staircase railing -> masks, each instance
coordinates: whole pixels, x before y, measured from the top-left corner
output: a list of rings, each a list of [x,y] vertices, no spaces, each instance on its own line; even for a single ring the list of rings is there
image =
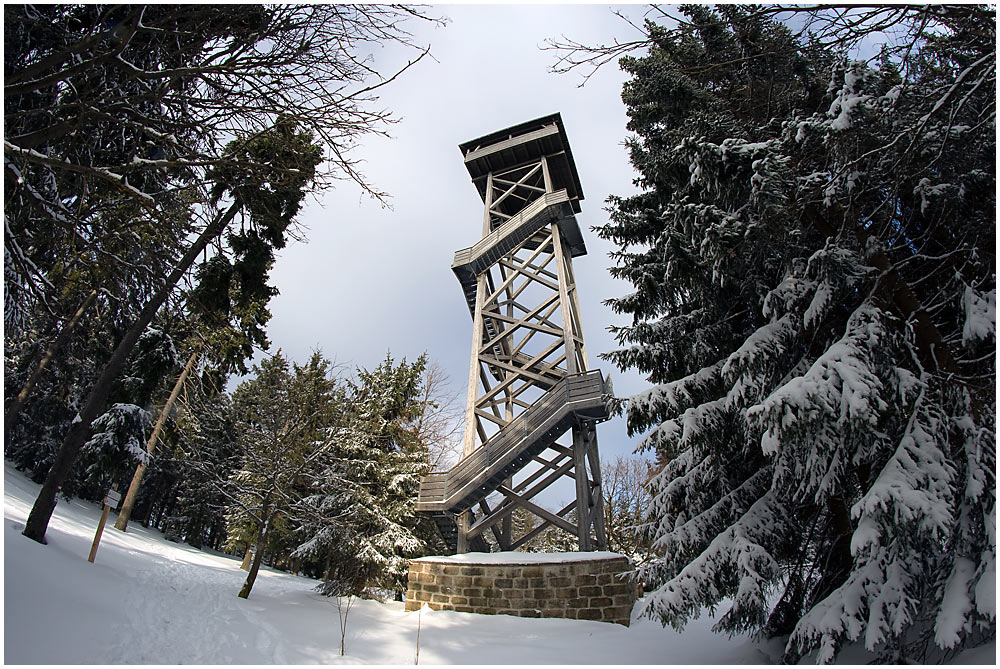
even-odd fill
[[[460,511],[486,496],[496,488],[489,483],[498,477],[504,478],[509,474],[506,470],[516,463],[518,456],[529,450],[543,450],[566,428],[565,421],[580,418],[599,421],[609,417],[607,402],[611,390],[598,369],[588,372],[564,377],[525,411],[447,472],[430,473],[422,479],[416,507],[417,511]]]

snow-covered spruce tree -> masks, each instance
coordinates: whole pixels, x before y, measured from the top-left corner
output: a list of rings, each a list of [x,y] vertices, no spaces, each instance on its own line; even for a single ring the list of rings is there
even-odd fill
[[[299,491],[309,469],[330,446],[324,432],[333,408],[333,381],[329,375],[330,364],[317,351],[305,365],[292,365],[279,353],[254,366],[255,377],[241,383],[233,395],[234,429],[241,466],[229,478],[226,488],[231,503],[227,517],[228,549],[240,547],[251,541],[258,549],[239,597],[248,598],[265,552],[274,535],[287,533],[293,511],[300,497]]]
[[[800,38],[759,9],[685,7],[686,21],[672,31],[649,23],[649,54],[620,61],[631,77],[624,88],[639,195],[611,199],[611,221],[597,232],[620,246],[612,273],[632,283],[634,292],[608,301],[632,323],[615,329],[622,347],[605,355],[617,365],[646,373],[653,387],[622,402],[631,433],[646,433],[639,447],[654,450],[667,464],[653,480],[646,530],[660,556],[642,575],[655,586],[644,612],[679,626],[703,606],[723,606],[717,629],[789,636],[784,658],[792,662],[814,651],[818,662],[830,662],[845,643],[858,641],[884,661],[935,661],[995,634],[995,17],[988,8],[893,8],[891,29],[907,43],[866,62],[849,59],[829,44]]]
[[[427,472],[427,446],[415,437],[412,421],[424,407],[421,401],[421,379],[427,362],[423,355],[411,364],[404,359],[397,365],[389,355],[373,370],[358,369],[356,382],[347,382],[346,410],[328,436],[331,444],[326,467],[315,476],[311,494],[304,498],[299,515],[304,519],[303,532],[306,539],[293,553],[293,557],[324,562],[325,577],[319,589],[327,595],[356,594],[378,595],[378,591],[403,592],[409,559],[420,555],[425,545],[415,531],[417,523],[412,508],[421,475]]]
[[[91,461],[86,468],[87,477],[100,483],[106,478],[116,479],[121,477],[132,463],[146,459],[145,438],[151,427],[150,413],[134,404],[117,403],[93,422],[94,434],[83,447],[83,457]]]

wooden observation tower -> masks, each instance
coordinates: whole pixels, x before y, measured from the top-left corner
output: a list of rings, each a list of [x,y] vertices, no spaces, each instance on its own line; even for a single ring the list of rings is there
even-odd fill
[[[430,473],[422,479],[416,510],[433,516],[446,540],[458,553],[489,550],[483,535],[489,530],[501,550],[515,550],[551,525],[575,536],[582,551],[607,548],[595,424],[609,417],[610,386],[598,370],[588,368],[572,259],[587,253],[577,219],[583,192],[560,115],[555,113],[461,144],[465,165],[484,202],[481,241],[456,253],[452,267],[462,286],[474,322],[463,459],[448,472]],[[554,512],[533,499],[565,477],[574,481],[576,500]],[[541,521],[531,530],[513,537],[511,516],[516,508],[527,510]]]

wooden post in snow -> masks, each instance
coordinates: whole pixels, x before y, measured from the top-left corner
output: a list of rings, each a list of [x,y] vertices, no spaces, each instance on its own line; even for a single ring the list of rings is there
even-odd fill
[[[117,490],[117,484],[114,484],[103,502],[103,508],[101,518],[95,534],[88,560],[90,563],[94,563],[96,555],[107,519],[112,506],[117,505],[121,498]]]
[[[147,456],[151,456],[162,433],[166,419],[175,402],[186,379],[200,354],[200,350],[196,349],[190,356],[157,420],[152,433],[147,442]],[[136,470],[126,495],[125,500],[115,526],[118,530],[125,531],[131,514],[144,473],[147,467],[148,462],[140,462],[137,466]]]

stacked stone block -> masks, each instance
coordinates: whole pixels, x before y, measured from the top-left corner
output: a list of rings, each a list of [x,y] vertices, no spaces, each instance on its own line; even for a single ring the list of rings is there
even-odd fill
[[[627,576],[633,570],[626,557],[525,564],[476,564],[424,558],[411,562],[405,608],[411,612],[426,604],[432,609],[485,614],[582,619],[616,623],[628,626],[636,592],[636,586]]]

